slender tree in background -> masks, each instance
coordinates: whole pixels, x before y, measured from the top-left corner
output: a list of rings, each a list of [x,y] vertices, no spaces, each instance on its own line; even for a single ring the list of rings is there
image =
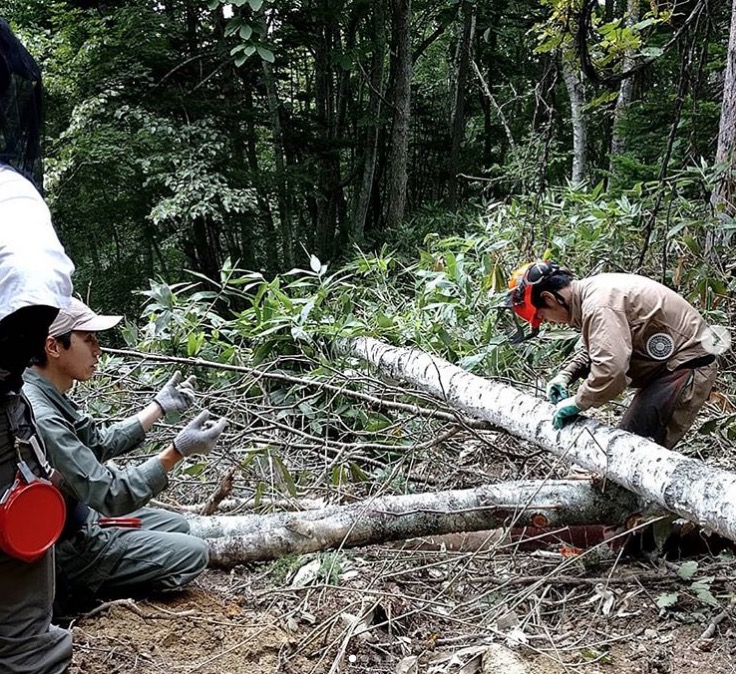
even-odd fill
[[[465,139],[466,123],[466,100],[468,83],[470,72],[476,20],[476,3],[465,0],[459,4],[460,24],[461,28],[457,45],[455,85],[451,118],[451,148],[449,162],[450,167],[449,176],[449,202],[451,206],[456,206],[458,193],[461,151]]]
[[[730,32],[727,55],[725,73],[723,81],[723,91],[716,157],[716,162],[722,163],[730,169],[717,184],[711,199],[713,205],[717,211],[730,216],[736,215],[736,180],[733,175],[736,170],[736,102],[736,0],[733,0],[732,6]]]
[[[586,177],[587,135],[587,126],[585,109],[586,101],[586,93],[581,72],[576,60],[571,53],[562,51],[561,56],[563,77],[569,98],[573,145],[572,152],[571,181],[576,184],[584,184]]]
[[[265,90],[271,122],[271,139],[273,146],[273,157],[275,168],[275,174],[279,220],[281,239],[281,259],[287,265],[293,264],[293,252],[290,195],[286,183],[287,177],[284,142],[281,118],[281,107],[275,78],[273,74],[271,64],[264,60],[262,64],[263,74],[263,83]]]
[[[362,128],[362,137],[359,135],[359,163],[361,174],[360,187],[357,193],[355,211],[353,216],[351,238],[355,241],[363,240],[370,206],[375,187],[375,181],[381,123],[382,106],[384,94],[384,67],[386,47],[386,25],[385,8],[386,0],[375,0],[373,5],[370,71],[366,74],[361,65],[361,73],[368,83],[368,104]]]
[[[626,147],[626,139],[622,127],[626,112],[631,104],[634,87],[634,77],[626,77],[621,81],[615,105],[613,116],[609,163],[609,172],[615,176],[616,172],[616,159],[625,153]],[[627,0],[627,9],[624,21],[627,26],[631,27],[639,21],[641,0]],[[629,48],[625,51],[621,66],[623,71],[629,71],[635,63],[633,49]]]
[[[404,215],[406,204],[409,130],[411,102],[412,61],[411,44],[411,0],[391,0],[392,14],[392,33],[393,39],[391,69],[391,86],[393,109],[387,180],[388,189],[384,205],[385,213],[384,226],[388,229],[394,229],[398,227]]]

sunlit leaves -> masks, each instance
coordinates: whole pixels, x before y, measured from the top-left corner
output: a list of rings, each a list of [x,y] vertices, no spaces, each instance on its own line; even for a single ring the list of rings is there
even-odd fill
[[[587,47],[592,64],[602,75],[620,73],[626,56],[631,64],[638,58],[656,58],[664,52],[657,46],[646,45],[647,38],[659,28],[666,26],[671,17],[671,12],[659,12],[656,7],[647,13],[642,20],[632,23],[628,14],[609,21],[604,20],[603,4],[593,7],[590,19],[593,36],[589,38],[590,42]],[[542,4],[547,8],[546,19],[535,26],[538,41],[536,50],[539,54],[560,50],[564,59],[577,60],[579,56],[578,38],[580,30],[579,24],[584,14],[584,0],[543,0]],[[607,101],[599,100],[599,105]]]

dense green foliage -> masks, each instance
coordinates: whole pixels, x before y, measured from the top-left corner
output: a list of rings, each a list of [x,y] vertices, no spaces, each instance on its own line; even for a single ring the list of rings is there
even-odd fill
[[[622,71],[621,53],[631,49],[652,60],[634,75],[634,97],[620,125],[626,150],[611,156],[610,143],[616,85],[587,82],[587,181],[569,185],[572,122],[562,70],[577,57],[573,49],[577,0],[542,3],[514,0],[492,3],[415,1],[411,7],[411,100],[398,96],[401,47],[393,30],[404,0],[306,3],[246,1],[144,0],[44,2],[33,0],[11,5],[7,14],[43,66],[47,95],[46,188],[57,228],[77,266],[76,287],[96,308],[126,311],[131,318],[122,338],[143,350],[234,365],[263,367],[324,381],[335,375],[336,356],[325,351],[337,338],[366,333],[400,344],[416,344],[476,372],[538,383],[575,344],[575,334],[552,330],[534,344],[511,349],[495,308],[509,272],[521,261],[546,253],[564,261],[581,275],[604,270],[642,271],[678,289],[714,323],[730,323],[728,249],[718,249],[709,199],[724,169],[713,165],[721,97],[717,76],[723,72],[729,15],[720,5],[667,47],[679,25],[667,11],[646,14],[634,28],[624,25],[624,8],[611,2],[592,18],[589,56],[601,79]],[[316,426],[353,408],[347,401],[322,394],[307,404],[291,386],[242,384],[231,370],[206,370],[200,374],[214,386],[234,386],[243,400],[277,399]],[[407,114],[406,206],[397,214],[388,202],[401,196],[401,156],[395,153],[402,110]],[[381,424],[371,413],[360,413],[361,432]]]
[[[541,238],[552,242],[552,251],[582,273],[634,267],[644,243],[640,218],[659,196],[659,189],[639,188],[612,200],[598,188],[586,193],[570,189],[551,190],[544,199],[525,198],[490,207],[467,222],[465,234],[444,237],[432,232],[410,262],[384,248],[374,253],[357,252],[349,262],[334,270],[312,255],[306,266],[272,278],[226,265],[217,280],[193,278],[191,284],[152,283],[145,293],[145,321],[130,322],[123,331],[128,344],[140,351],[187,360],[187,372],[197,374],[200,389],[210,392],[205,404],[216,414],[228,414],[234,426],[227,445],[244,474],[249,493],[257,498],[308,493],[325,488],[364,493],[387,489],[401,493],[413,488],[403,471],[408,462],[436,460],[441,449],[433,443],[428,454],[420,448],[447,430],[447,421],[432,421],[390,406],[394,402],[416,404],[431,410],[438,404],[402,387],[374,378],[364,365],[331,349],[339,338],[368,334],[401,345],[417,345],[478,374],[500,378],[539,394],[545,381],[575,344],[579,335],[566,328],[547,329],[537,340],[514,347],[505,339],[503,313],[495,309],[519,252]],[[703,180],[701,174],[691,170],[669,185],[664,213],[653,225],[646,272],[671,284],[692,301],[712,324],[729,324],[727,297],[735,284],[728,274],[716,275],[704,264],[697,242],[703,236],[702,214],[681,196]],[[104,375],[110,383],[135,374],[143,388],[154,390],[169,375],[171,365],[116,358],[107,359]],[[730,414],[712,419],[702,428],[732,436],[736,419]],[[187,467],[188,474],[216,479],[217,467],[204,462]],[[99,414],[111,414],[116,408],[109,396],[89,402]],[[539,230],[518,226],[534,218]],[[723,375],[719,390],[726,391],[730,380]],[[733,354],[722,356],[727,371]],[[130,396],[127,386],[121,392],[128,405]],[[95,389],[106,383],[96,379]]]
[[[227,260],[271,279],[313,254],[334,269],[351,258],[354,243],[377,252],[384,243],[397,252],[396,266],[408,266],[427,233],[466,235],[474,221],[500,217],[517,248],[506,253],[510,259],[538,254],[550,245],[586,261],[600,257],[623,269],[638,268],[643,232],[656,221],[656,236],[697,219],[707,222],[708,181],[677,182],[677,176],[696,170],[707,175],[715,150],[730,12],[719,2],[665,51],[679,24],[667,11],[645,14],[634,28],[624,26],[624,2],[607,2],[595,16],[589,52],[602,77],[620,72],[622,51],[632,49],[653,60],[634,75],[634,98],[622,126],[627,151],[609,157],[615,84],[587,82],[588,188],[607,180],[605,191],[565,191],[573,131],[560,62],[571,58],[576,0],[488,2],[417,0],[411,5],[411,98],[407,108],[406,204],[398,210],[389,208],[398,171],[393,131],[400,122],[396,22],[405,1],[323,0],[319,2],[190,0],[69,0],[65,1],[13,0],[3,11],[42,64],[47,92],[46,187],[56,224],[77,268],[76,287],[99,307],[136,311],[140,302],[131,292],[156,277],[171,283],[186,281],[186,268],[216,279]],[[597,221],[607,221],[618,228],[593,237]],[[609,213],[584,213],[593,202]],[[702,245],[704,230],[699,228],[691,245]],[[660,274],[672,275],[675,269],[667,263]]]

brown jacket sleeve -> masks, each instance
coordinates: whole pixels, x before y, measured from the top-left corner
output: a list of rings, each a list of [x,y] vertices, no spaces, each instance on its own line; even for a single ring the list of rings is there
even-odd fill
[[[582,410],[599,406],[612,399],[624,391],[630,382],[626,374],[629,367],[632,351],[631,333],[626,315],[621,309],[602,305],[585,312],[582,327],[582,335],[590,361],[590,373],[578,389],[575,398],[575,404]]]
[[[570,383],[587,376],[590,370],[590,359],[586,349],[576,349],[565,361],[560,368],[558,373],[566,377]]]

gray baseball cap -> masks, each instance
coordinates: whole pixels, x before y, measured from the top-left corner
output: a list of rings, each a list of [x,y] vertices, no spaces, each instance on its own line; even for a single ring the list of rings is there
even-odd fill
[[[60,310],[56,318],[49,328],[49,335],[57,337],[72,331],[80,331],[97,332],[110,329],[121,321],[122,316],[98,315],[80,300],[72,297],[68,306]]]

